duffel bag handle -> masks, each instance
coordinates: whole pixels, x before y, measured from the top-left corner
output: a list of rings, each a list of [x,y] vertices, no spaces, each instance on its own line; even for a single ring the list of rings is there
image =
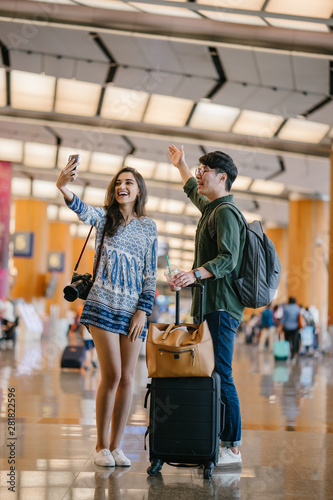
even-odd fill
[[[199,324],[203,323],[203,312],[204,292],[204,285],[201,283],[194,283],[189,285],[186,287],[196,288],[200,288],[199,313]],[[176,291],[176,315],[175,320],[176,324],[179,324],[180,320],[180,291]]]

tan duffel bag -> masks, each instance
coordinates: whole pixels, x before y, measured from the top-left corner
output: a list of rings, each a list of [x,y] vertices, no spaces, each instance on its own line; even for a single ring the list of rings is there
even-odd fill
[[[156,378],[173,377],[210,377],[214,369],[215,363],[213,345],[207,322],[203,321],[200,325],[186,324],[149,324],[146,349],[146,359],[148,371],[148,377]]]

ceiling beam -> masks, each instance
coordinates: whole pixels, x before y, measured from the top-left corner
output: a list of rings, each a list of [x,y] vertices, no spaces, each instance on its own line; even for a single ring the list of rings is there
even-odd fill
[[[215,147],[230,147],[244,151],[255,151],[267,154],[279,155],[284,153],[302,155],[308,155],[329,158],[331,149],[329,144],[313,144],[284,141],[276,137],[268,138],[239,135],[229,132],[199,131],[195,129],[137,123],[110,120],[98,117],[87,117],[83,118],[71,115],[66,116],[48,113],[1,108],[0,113],[0,121],[62,128],[94,133],[110,134],[131,137],[143,137],[158,140],[184,142],[190,144],[203,145]]]
[[[0,7],[0,20],[11,22],[74,29],[104,33],[115,33],[128,36],[138,36],[176,41],[217,46],[238,45],[245,47],[281,50],[315,55],[319,57],[328,57],[333,60],[332,46],[333,48],[332,33],[286,29],[269,26],[256,26],[222,22],[204,18],[186,19],[186,24],[183,17],[156,15],[139,12],[126,12],[114,10],[94,8],[82,5],[78,7],[72,5],[37,2],[32,2],[21,0],[2,0]],[[175,6],[192,10],[211,10],[215,12],[227,12],[267,18],[290,19],[298,21],[326,24],[333,27],[333,19],[310,18],[303,16],[292,16],[284,14],[202,5],[192,2],[175,2],[169,1],[168,6]],[[156,0],[138,0],[139,3],[163,4]]]

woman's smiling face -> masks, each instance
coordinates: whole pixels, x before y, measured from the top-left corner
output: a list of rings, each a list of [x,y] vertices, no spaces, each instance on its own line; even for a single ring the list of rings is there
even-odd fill
[[[129,203],[133,203],[134,206],[137,197],[140,193],[139,188],[134,176],[131,172],[121,172],[118,177],[115,184],[115,198],[119,205],[122,206]]]

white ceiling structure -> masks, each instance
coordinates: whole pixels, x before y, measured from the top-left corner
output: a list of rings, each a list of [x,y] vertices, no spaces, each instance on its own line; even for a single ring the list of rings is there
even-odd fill
[[[202,153],[220,149],[231,155],[240,171],[233,190],[238,205],[250,219],[259,218],[267,225],[288,226],[289,198],[301,196],[329,199],[331,142],[333,135],[333,0],[199,0],[195,1],[143,0],[130,1],[114,0],[63,0],[56,2],[1,0],[0,8],[0,160],[13,161],[12,197],[30,196],[49,200],[49,218],[75,222],[57,193],[54,183],[69,154],[77,152],[81,153],[80,177],[72,189],[88,203],[103,204],[105,189],[113,174],[124,164],[136,167],[146,178],[149,193],[148,212],[157,222],[161,240],[168,242],[172,259],[184,265],[191,264],[194,232],[199,212],[185,199],[178,172],[168,163],[168,144],[184,145],[188,163],[195,168]],[[81,235],[82,227],[73,225],[73,231]]]

